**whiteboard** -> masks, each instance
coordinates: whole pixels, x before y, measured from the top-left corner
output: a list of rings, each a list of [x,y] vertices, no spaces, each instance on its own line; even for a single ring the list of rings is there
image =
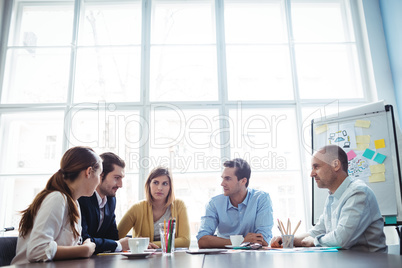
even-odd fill
[[[329,144],[336,144],[342,147],[350,159],[349,164],[349,176],[353,179],[361,179],[371,188],[376,196],[382,216],[396,216],[398,222],[402,222],[401,195],[402,190],[401,185],[399,154],[397,143],[397,132],[401,132],[395,126],[393,114],[393,108],[389,105],[385,106],[382,101],[372,104],[366,105],[334,115],[312,120],[312,145],[313,153],[322,147]],[[323,212],[325,200],[328,195],[328,189],[319,189],[313,179],[313,199],[312,197],[313,204],[312,208],[313,224],[317,223],[319,217]],[[362,126],[358,123],[362,122],[370,125]]]

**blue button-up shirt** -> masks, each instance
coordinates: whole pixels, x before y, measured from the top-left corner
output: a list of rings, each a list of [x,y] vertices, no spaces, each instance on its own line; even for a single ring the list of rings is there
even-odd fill
[[[197,237],[198,240],[205,235],[216,235],[223,238],[229,239],[231,235],[239,234],[245,236],[249,233],[260,233],[268,244],[272,237],[273,218],[272,211],[272,205],[270,197],[268,193],[249,188],[246,197],[242,203],[238,204],[238,208],[232,205],[228,196],[224,196],[223,194],[213,197],[207,205],[205,215],[201,219],[201,225]]]
[[[309,232],[311,236],[315,238],[315,246],[327,246],[331,247],[336,246],[346,249],[353,249],[362,251],[379,252],[386,252],[387,250],[385,235],[383,231],[384,224],[375,195],[371,189],[361,180],[351,180],[348,176],[333,194],[331,192],[326,201],[323,214],[320,217],[318,222]]]

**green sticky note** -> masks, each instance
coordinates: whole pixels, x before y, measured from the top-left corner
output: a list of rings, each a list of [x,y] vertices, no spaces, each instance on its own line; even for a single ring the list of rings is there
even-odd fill
[[[385,216],[385,224],[397,224],[397,217],[395,216]]]
[[[372,159],[373,155],[374,157],[375,152],[372,150],[368,149],[367,148],[363,154],[363,156],[369,159]]]
[[[384,161],[386,157],[385,155],[378,153],[377,153],[373,160],[380,164],[382,164]]]

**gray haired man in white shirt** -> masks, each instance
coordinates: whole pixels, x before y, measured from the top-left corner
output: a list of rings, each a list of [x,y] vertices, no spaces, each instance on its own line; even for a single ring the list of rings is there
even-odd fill
[[[319,188],[326,188],[330,191],[325,204],[323,215],[322,213],[317,224],[308,231],[310,232],[294,237],[294,246],[312,247],[316,246],[320,247],[339,247],[343,249],[349,249],[372,252],[387,252],[387,247],[385,243],[385,236],[383,231],[384,221],[381,215],[376,198],[372,190],[362,180],[352,180],[348,175],[348,161],[347,156],[343,149],[336,145],[329,145],[322,148],[313,155],[311,163],[312,167],[311,175],[315,180]],[[271,247],[280,247],[281,243],[281,237],[274,237],[271,242]]]

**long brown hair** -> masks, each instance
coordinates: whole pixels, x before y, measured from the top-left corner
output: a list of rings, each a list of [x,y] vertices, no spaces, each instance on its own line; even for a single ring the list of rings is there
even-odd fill
[[[22,217],[19,226],[20,236],[24,237],[33,227],[33,221],[43,201],[48,194],[54,191],[59,191],[67,197],[68,211],[69,221],[75,237],[80,235],[73,224],[78,223],[79,215],[78,209],[74,199],[73,199],[71,191],[66,182],[68,180],[72,182],[77,178],[81,171],[85,170],[89,167],[92,167],[95,171],[100,167],[101,161],[100,157],[89,147],[77,146],[66,151],[61,160],[60,164],[60,168],[48,181],[45,188],[35,197],[31,205],[25,210],[21,211]]]
[[[173,184],[172,178],[168,168],[160,166],[155,168],[150,172],[150,173],[145,184],[145,191],[146,199],[152,206],[153,202],[153,198],[151,194],[151,190],[150,186],[151,182],[154,178],[166,175],[167,176],[169,180],[170,188],[169,192],[166,198],[166,202],[165,207],[167,207],[171,204],[172,204],[175,199]]]

